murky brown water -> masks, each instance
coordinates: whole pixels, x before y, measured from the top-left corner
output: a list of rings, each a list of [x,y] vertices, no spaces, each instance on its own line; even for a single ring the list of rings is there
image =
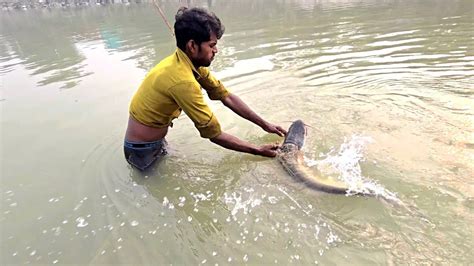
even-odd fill
[[[148,70],[175,49],[171,36],[158,14],[147,3],[68,10],[34,10],[0,13],[1,137],[1,231],[0,264],[52,263],[209,264],[391,264],[472,264],[474,209],[473,159],[474,9],[472,1],[364,1],[211,1],[191,3],[209,7],[222,19],[227,29],[212,68],[225,84],[268,120],[287,126],[295,119],[303,119],[310,127],[304,150],[308,165],[352,184],[360,183],[378,192],[378,198],[330,195],[310,190],[292,180],[276,161],[227,151],[200,138],[189,119],[181,116],[169,133],[170,156],[143,175],[131,169],[123,159],[122,144],[130,98]],[[237,117],[220,104],[211,104],[225,131],[258,144],[281,140]],[[161,6],[171,21],[178,6],[177,1],[168,1]]]

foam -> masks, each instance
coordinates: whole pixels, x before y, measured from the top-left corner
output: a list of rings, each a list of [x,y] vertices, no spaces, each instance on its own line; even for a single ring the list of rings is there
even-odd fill
[[[363,176],[360,163],[364,161],[364,151],[367,144],[373,143],[373,139],[371,137],[354,134],[349,138],[345,137],[343,142],[338,149],[332,148],[327,154],[320,154],[320,159],[315,159],[304,157],[305,163],[310,167],[317,167],[321,174],[331,176],[347,184],[349,189],[347,193],[348,196],[356,194],[369,194],[382,197],[388,200],[400,201],[396,195],[396,194],[386,189],[374,180]]]

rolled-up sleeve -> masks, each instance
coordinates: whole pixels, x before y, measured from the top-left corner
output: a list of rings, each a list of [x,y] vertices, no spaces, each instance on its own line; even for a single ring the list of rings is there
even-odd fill
[[[221,81],[215,78],[206,67],[200,67],[198,71],[200,75],[200,79],[198,79],[199,84],[205,89],[208,95],[211,100],[221,100],[228,96],[230,92],[225,88]]]
[[[197,83],[190,82],[177,85],[169,89],[170,94],[178,105],[190,118],[200,133],[200,136],[204,138],[214,138],[221,134],[221,128],[217,119],[207,104],[205,103],[203,95],[200,88]]]

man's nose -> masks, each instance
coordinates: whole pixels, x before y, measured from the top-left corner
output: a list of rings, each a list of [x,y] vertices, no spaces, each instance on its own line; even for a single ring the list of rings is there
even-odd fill
[[[214,46],[213,48],[213,52],[216,53],[218,52],[217,46]]]

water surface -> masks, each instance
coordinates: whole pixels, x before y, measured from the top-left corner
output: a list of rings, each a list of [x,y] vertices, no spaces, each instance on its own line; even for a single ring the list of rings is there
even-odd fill
[[[101,6],[80,9],[4,12],[0,14],[1,136],[1,264],[33,263],[229,264],[416,264],[472,264],[474,209],[473,176],[474,9],[471,0],[437,1],[261,1],[239,0],[235,1],[192,1],[191,5],[208,7],[221,18],[227,29],[211,68],[227,87],[266,119],[286,127],[295,119],[303,119],[309,126],[304,150],[307,165],[330,176],[377,190],[378,197],[338,196],[313,191],[294,181],[275,160],[232,152],[201,139],[188,118],[181,116],[169,133],[170,155],[144,174],[129,167],[123,158],[122,143],[128,115],[128,103],[147,71],[176,48],[170,32],[149,3]],[[256,144],[282,141],[235,115],[218,102],[210,102],[225,131]],[[171,22],[179,5],[178,1],[167,1],[161,7]]]

